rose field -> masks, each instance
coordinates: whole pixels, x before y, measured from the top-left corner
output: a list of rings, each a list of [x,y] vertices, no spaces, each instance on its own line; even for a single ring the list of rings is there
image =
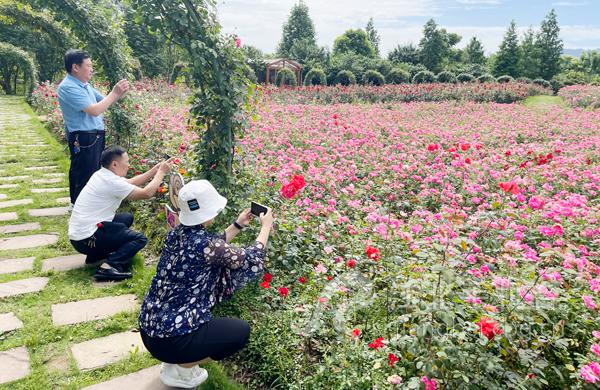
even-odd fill
[[[234,170],[236,175],[221,222],[224,227],[252,199],[273,208],[276,220],[264,277],[218,307],[218,314],[240,316],[252,325],[249,346],[225,365],[229,373],[250,388],[299,389],[343,389],[594,388],[600,383],[600,110],[594,109],[599,92],[567,87],[558,94],[570,104],[527,105],[527,96],[552,93],[540,87],[518,83],[494,84],[327,87],[259,90],[242,139],[237,140]],[[166,153],[180,158],[180,171],[188,181],[194,177],[193,150],[201,130],[190,127],[186,87],[148,80],[134,83],[127,108],[138,127],[126,141],[134,164],[132,175],[152,165]],[[155,255],[167,230],[162,207],[168,200],[167,186],[157,198],[137,205],[138,226],[145,228]],[[53,84],[41,84],[33,93],[32,102],[51,130],[60,138],[63,127]],[[254,231],[242,233],[245,240],[253,238]]]

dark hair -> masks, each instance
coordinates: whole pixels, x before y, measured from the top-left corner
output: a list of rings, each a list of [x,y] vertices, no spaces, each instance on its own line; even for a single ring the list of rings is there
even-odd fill
[[[73,64],[81,65],[85,59],[90,58],[90,55],[86,52],[80,49],[69,49],[65,54],[64,59],[66,72],[71,74]]]
[[[110,146],[103,150],[100,160],[101,166],[107,169],[113,161],[121,156],[127,152],[123,147],[116,145],[112,145],[114,146]]]

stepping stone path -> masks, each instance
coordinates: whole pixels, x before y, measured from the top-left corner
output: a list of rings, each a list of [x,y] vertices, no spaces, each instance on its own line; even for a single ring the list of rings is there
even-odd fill
[[[124,311],[131,311],[139,307],[139,303],[134,295],[129,294],[127,295],[91,299],[61,304],[52,305],[52,317],[54,325],[67,325],[107,318]]]
[[[0,184],[0,189],[11,189],[19,187],[19,185],[17,184]]]
[[[56,203],[63,204],[69,204],[70,202],[70,197],[61,197],[56,199]]]
[[[4,333],[19,329],[23,327],[23,323],[12,312],[8,313],[0,314],[0,336]]]
[[[18,219],[18,216],[16,212],[6,212],[4,213],[0,213],[0,221],[9,221]]]
[[[41,170],[54,169],[59,167],[55,165],[49,165],[47,166],[39,166],[27,167],[23,169],[26,171],[37,171]]]
[[[118,361],[128,356],[133,351],[145,352],[146,350],[143,344],[139,333],[130,331],[128,332],[118,333],[76,344],[71,347],[71,351],[79,370],[85,371],[99,368]]]
[[[36,292],[41,291],[45,287],[49,280],[47,277],[33,277],[35,278],[23,279],[2,283],[0,283],[0,298],[2,298]]]
[[[116,389],[139,390],[167,390],[172,388],[165,385],[159,380],[160,369],[160,365],[156,365],[137,372],[116,378],[109,381],[100,383],[83,388],[82,390],[112,390]]]
[[[32,248],[42,246],[50,245],[56,243],[58,240],[58,235],[52,234],[38,234],[34,235],[21,236],[1,239],[0,240],[0,250],[10,250]]]
[[[32,181],[35,184],[52,184],[59,183],[63,181],[63,179],[58,178],[54,178],[52,179],[36,179]]]
[[[54,271],[67,271],[72,269],[81,268],[85,266],[85,260],[86,256],[81,254],[76,254],[72,255],[64,256],[52,258],[47,259],[42,262],[42,271],[45,272],[53,270]]]
[[[0,202],[0,208],[5,208],[34,203],[32,199],[21,199],[19,200],[13,200]]]
[[[66,207],[56,207],[52,208],[34,209],[28,210],[28,214],[31,216],[37,217],[52,216],[57,216],[64,215],[68,214],[68,208]]]
[[[11,382],[29,375],[30,371],[29,355],[27,349],[23,347],[16,348],[4,351],[0,351],[0,367],[2,368],[0,371],[0,384]]]
[[[0,226],[0,234],[5,234],[22,232],[27,231],[37,230],[41,229],[41,227],[39,223],[35,222],[36,223],[27,223],[15,225],[12,225]]]
[[[7,197],[7,195],[5,194],[0,194],[0,200],[6,199]]]
[[[24,258],[19,258],[3,260],[0,260],[0,274],[4,274],[13,273],[19,272],[27,270],[32,270],[35,258],[36,257],[28,257]]]

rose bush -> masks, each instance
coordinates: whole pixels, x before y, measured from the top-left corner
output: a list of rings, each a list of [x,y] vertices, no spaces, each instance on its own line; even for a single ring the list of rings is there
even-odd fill
[[[559,89],[558,96],[562,97],[568,104],[574,107],[589,108],[600,108],[600,86],[594,85],[574,85]]]
[[[228,365],[253,387],[296,389],[448,388],[590,388],[598,382],[600,326],[600,268],[598,264],[600,249],[600,111],[561,108],[533,110],[523,105],[463,102],[395,103],[365,105],[333,104],[345,98],[343,88],[266,91],[236,152],[237,186],[221,221],[230,222],[238,208],[252,199],[274,208],[276,219],[265,277],[217,308],[220,314],[241,316],[252,324],[249,346]],[[163,150],[181,154],[182,169],[188,168],[187,146],[194,141],[185,119],[185,103],[176,95],[161,99],[162,90],[140,96],[139,124],[149,124],[134,153],[135,168],[141,170]],[[148,225],[155,225],[166,195],[136,209]],[[353,96],[376,96],[371,87],[351,87]],[[332,103],[325,105],[296,104],[294,99]],[[163,235],[157,230],[151,241],[159,243]]]

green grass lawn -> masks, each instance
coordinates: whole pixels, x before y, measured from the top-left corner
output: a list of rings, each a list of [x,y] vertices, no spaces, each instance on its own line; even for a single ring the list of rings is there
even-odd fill
[[[526,99],[523,104],[530,107],[541,107],[543,108],[552,106],[557,105],[564,107],[566,107],[566,105],[562,98],[558,96],[539,95],[535,96],[531,96]]]
[[[65,272],[41,272],[41,263],[43,259],[75,253],[66,236],[68,216],[52,217],[29,217],[27,209],[64,206],[56,203],[56,198],[68,196],[68,192],[33,194],[30,190],[35,185],[23,183],[19,187],[12,189],[0,189],[0,193],[8,194],[7,200],[27,198],[33,199],[33,204],[3,209],[0,212],[17,211],[19,220],[0,222],[0,226],[30,222],[40,222],[41,230],[32,233],[59,233],[61,239],[55,244],[47,247],[9,251],[0,251],[0,259],[24,257],[35,257],[34,270],[10,274],[0,275],[0,283],[37,276],[47,276],[51,279],[45,289],[38,293],[0,299],[0,313],[13,312],[24,324],[23,328],[0,335],[0,351],[22,346],[26,346],[30,354],[31,374],[22,380],[0,385],[0,389],[76,389],[133,372],[159,363],[147,353],[136,353],[121,361],[102,368],[86,372],[79,372],[70,351],[70,345],[115,333],[137,329],[137,319],[138,311],[118,314],[108,319],[67,326],[53,326],[51,318],[51,305],[55,304],[114,295],[135,294],[141,302],[155,270],[155,265],[145,266],[139,254],[135,261],[132,279],[118,284],[96,285],[92,281],[93,268],[83,268]],[[10,176],[29,175],[33,179],[42,178],[45,171],[23,171],[24,166],[51,165],[59,166],[51,172],[68,172],[69,163],[65,146],[60,143],[46,130],[26,103],[20,98],[0,96],[0,117],[6,113],[28,113],[32,118],[18,126],[8,124],[0,143],[2,151],[15,157],[0,160],[0,172],[3,177]],[[199,389],[242,389],[230,379],[219,364],[211,363],[204,366],[209,372],[209,380]],[[48,145],[39,151],[34,149],[23,150],[19,145],[7,145],[3,142],[20,141],[22,132],[27,129],[34,132]],[[68,178],[64,176],[61,183],[40,185],[46,187],[68,187]],[[34,162],[30,160],[39,154],[46,162]]]

